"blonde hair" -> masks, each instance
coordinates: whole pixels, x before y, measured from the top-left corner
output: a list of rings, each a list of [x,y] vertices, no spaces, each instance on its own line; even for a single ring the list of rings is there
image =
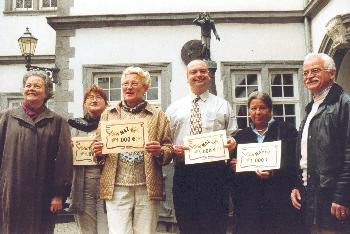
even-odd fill
[[[151,84],[151,79],[150,75],[148,71],[144,71],[142,68],[138,67],[136,67],[130,66],[125,69],[122,74],[122,80],[127,76],[125,75],[134,74],[138,75],[140,79],[142,84],[149,88]]]

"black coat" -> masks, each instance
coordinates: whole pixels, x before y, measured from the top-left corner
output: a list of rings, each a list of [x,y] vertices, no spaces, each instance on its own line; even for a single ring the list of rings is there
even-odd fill
[[[265,137],[264,142],[269,142],[278,140],[282,140],[281,149],[281,168],[277,170],[273,170],[272,176],[267,179],[262,179],[257,176],[255,172],[241,172],[233,175],[233,202],[235,217],[235,222],[234,233],[240,234],[243,233],[300,233],[302,232],[295,228],[299,228],[301,219],[297,210],[293,208],[290,199],[290,193],[293,188],[298,182],[296,172],[297,164],[295,154],[295,149],[297,137],[297,130],[291,125],[281,121],[275,120],[269,127]],[[236,134],[235,138],[238,144],[249,143],[257,143],[257,136],[249,126]]]
[[[323,102],[319,107],[315,115],[312,119],[309,125],[308,136],[307,184],[306,193],[302,198],[302,207],[305,212],[308,224],[316,224],[325,227],[333,227],[346,225],[350,228],[350,220],[349,216],[345,221],[338,221],[330,212],[332,202],[349,207],[350,205],[350,95],[344,91],[339,85],[334,84]],[[301,134],[304,127],[305,119],[300,126],[300,135],[298,139],[297,150],[299,160],[301,157]],[[313,103],[309,103],[306,109],[306,113],[309,114]],[[301,191],[304,188],[300,187]]]

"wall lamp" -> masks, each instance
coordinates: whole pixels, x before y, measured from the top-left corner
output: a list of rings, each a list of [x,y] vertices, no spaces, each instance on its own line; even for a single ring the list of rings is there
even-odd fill
[[[35,51],[38,39],[33,36],[29,30],[28,26],[25,33],[18,39],[19,46],[21,50],[22,56],[24,56],[26,64],[27,71],[33,70],[37,70],[46,72],[50,78],[51,78],[53,83],[58,84],[60,84],[58,77],[59,68],[57,68],[56,63],[54,68],[49,68],[36,66],[32,66],[31,63],[31,57],[34,56]]]

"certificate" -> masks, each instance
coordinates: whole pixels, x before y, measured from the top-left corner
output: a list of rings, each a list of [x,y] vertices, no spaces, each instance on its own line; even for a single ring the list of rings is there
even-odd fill
[[[97,165],[96,161],[94,159],[94,154],[91,148],[93,142],[95,137],[93,136],[89,136],[91,137],[72,137],[73,157],[73,165],[85,165],[83,166],[90,165]]]
[[[110,121],[101,121],[101,135],[103,146],[102,153],[104,154],[125,152],[129,152],[144,151],[145,145],[148,140],[147,120],[144,118],[139,118],[137,119],[116,120]]]
[[[281,141],[273,141],[275,142],[256,143],[242,144],[238,144],[237,149],[237,157],[236,172],[250,171],[279,169],[281,160]]]
[[[226,131],[224,130],[214,132],[188,136],[184,137],[184,145],[190,148],[189,150],[185,150],[185,164],[192,164],[210,162],[229,159],[229,154],[228,149],[223,146],[227,143]]]

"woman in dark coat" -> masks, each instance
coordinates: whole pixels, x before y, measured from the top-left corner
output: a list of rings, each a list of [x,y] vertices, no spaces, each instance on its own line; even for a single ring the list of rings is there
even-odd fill
[[[36,71],[30,71],[23,76],[23,92],[24,100],[21,106],[4,112],[0,121],[0,234],[39,234],[54,233],[54,213],[62,209],[62,201],[69,191],[72,174],[72,151],[69,127],[65,119],[45,107],[46,101],[52,97],[52,83],[45,73]]]
[[[289,198],[290,192],[296,182],[295,176],[297,164],[295,154],[295,148],[297,136],[297,131],[294,126],[282,121],[277,120],[272,117],[272,101],[268,94],[256,91],[251,94],[248,99],[248,108],[251,122],[250,126],[238,132],[235,137],[238,144],[253,143],[260,143],[281,140],[281,167],[277,170],[249,172],[240,172],[233,175],[233,184],[234,228],[233,234],[268,234],[303,233],[300,214],[293,209]],[[230,163],[233,170],[235,171],[236,161],[234,158]]]

